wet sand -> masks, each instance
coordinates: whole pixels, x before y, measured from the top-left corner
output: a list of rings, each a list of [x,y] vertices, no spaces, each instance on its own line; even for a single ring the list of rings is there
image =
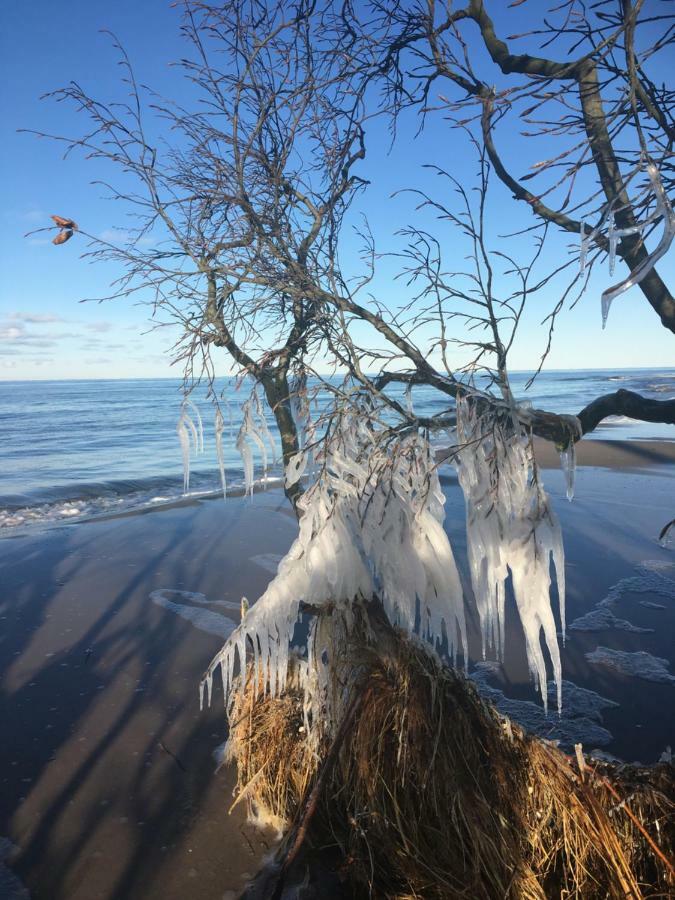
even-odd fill
[[[236,896],[271,841],[245,824],[243,803],[231,813],[233,774],[225,767],[216,774],[212,752],[226,738],[221,691],[216,688],[213,707],[200,713],[197,688],[202,672],[223,641],[193,609],[233,616],[213,601],[253,600],[265,589],[274,563],[292,542],[297,527],[280,490],[270,490],[252,497],[201,501],[0,540],[0,833],[18,846],[9,863],[37,900],[196,898],[219,900]],[[658,546],[655,539],[661,526],[675,515],[674,444],[585,449],[580,447],[576,500],[564,500],[562,474],[552,467],[542,474],[563,526],[567,557],[568,623],[589,610],[620,580],[634,577],[637,565],[651,559],[667,566],[664,577],[675,579],[675,553]],[[666,659],[675,674],[675,599],[626,590],[616,605],[616,615],[652,632],[570,631],[563,655],[563,677],[620,705],[603,710],[602,721],[613,737],[604,749],[628,760],[655,761],[667,744],[675,745],[674,686],[627,676],[586,659],[598,646],[649,653]],[[507,611],[507,660],[492,682],[513,697],[538,702],[527,675],[522,638],[512,610]],[[447,499],[447,526],[466,587],[464,507],[452,469],[441,469]],[[161,606],[148,598],[159,589],[200,592],[207,602],[166,594],[176,606]],[[469,600],[470,648],[474,660],[480,656],[474,606]]]
[[[578,466],[594,466],[615,469],[641,469],[650,467],[675,464],[675,440],[671,441],[648,440],[630,441],[591,439],[587,438],[576,444],[576,460]],[[557,468],[560,464],[559,455],[552,443],[538,438],[535,441],[535,452],[539,464],[546,468]]]

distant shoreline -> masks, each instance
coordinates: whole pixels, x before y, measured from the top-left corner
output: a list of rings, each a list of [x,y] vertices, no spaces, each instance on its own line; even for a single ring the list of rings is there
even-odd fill
[[[166,375],[157,376],[138,376],[128,377],[122,376],[114,378],[106,377],[74,378],[48,378],[40,377],[25,379],[15,379],[0,377],[0,384],[54,383],[131,382],[173,381],[177,383],[183,383],[182,376]],[[545,368],[541,370],[541,376],[552,375],[567,372],[571,373],[588,372],[611,372],[619,374],[625,372],[646,372],[673,371],[673,364],[665,363],[659,366],[639,367],[590,367],[568,368]],[[513,375],[534,375],[537,370],[533,369],[513,369],[509,371]],[[215,380],[236,379],[235,374],[224,374],[216,376]],[[334,377],[334,373],[318,373],[319,377],[327,379]],[[365,373],[368,377],[373,378],[377,377],[378,373]]]

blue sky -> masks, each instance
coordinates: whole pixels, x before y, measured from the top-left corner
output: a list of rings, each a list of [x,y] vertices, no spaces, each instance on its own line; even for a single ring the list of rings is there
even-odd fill
[[[50,213],[72,216],[91,233],[110,239],[124,223],[123,209],[104,200],[102,189],[89,183],[102,173],[77,155],[64,160],[57,144],[16,132],[21,128],[78,134],[84,122],[65,106],[38,98],[74,78],[101,99],[120,95],[120,70],[109,38],[100,29],[113,30],[129,52],[139,78],[169,97],[183,96],[186,89],[179,72],[169,66],[186,51],[179,33],[180,11],[167,0],[118,0],[113,4],[75,0],[66,5],[34,0],[30,3],[3,4],[0,13],[0,63],[3,88],[1,100],[2,240],[0,247],[0,379],[151,377],[181,374],[169,364],[168,350],[175,337],[169,329],[153,330],[146,308],[128,302],[80,303],[81,298],[103,296],[119,271],[113,265],[93,265],[79,259],[84,245],[75,238],[61,248],[52,247],[50,236],[23,237],[32,229],[50,224]],[[662,328],[637,289],[617,299],[605,331],[601,329],[599,292],[611,281],[607,274],[595,279],[581,303],[560,318],[547,368],[594,368],[675,365],[673,336]],[[409,175],[425,162],[442,164],[468,184],[476,165],[467,147],[438,117],[417,142],[401,142],[389,154],[387,134],[377,128],[370,137],[365,174],[374,184],[358,203],[371,221],[381,251],[398,249],[395,229],[413,220],[415,204],[409,195],[391,199],[391,192],[408,184],[444,190],[428,173]],[[527,369],[536,365],[546,336],[539,322],[557,299],[554,289],[535,298],[512,356],[512,368]],[[516,209],[506,190],[496,183],[489,204],[496,248],[505,225],[526,221],[527,210]],[[390,281],[391,265],[386,264],[376,286],[380,296],[395,305],[406,297],[402,283]],[[675,280],[675,249],[658,270],[671,285]],[[441,233],[448,258],[461,251],[451,230]],[[570,240],[562,239],[551,249],[548,262],[556,262]],[[505,153],[512,149],[509,134],[499,135]]]

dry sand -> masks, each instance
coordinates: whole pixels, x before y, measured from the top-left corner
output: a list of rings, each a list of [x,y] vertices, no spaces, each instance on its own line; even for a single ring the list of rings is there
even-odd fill
[[[265,589],[271,564],[287,550],[297,529],[280,490],[271,490],[249,499],[210,500],[69,526],[0,541],[0,832],[18,846],[10,863],[37,900],[196,898],[212,900],[235,896],[259,862],[267,841],[245,823],[241,805],[230,815],[232,779],[226,768],[214,775],[213,750],[226,738],[220,691],[212,709],[199,713],[197,687],[202,672],[223,639],[192,621],[148,599],[159,588],[201,592],[208,601],[254,599]],[[568,623],[589,609],[646,560],[659,560],[667,577],[675,578],[674,552],[660,548],[654,538],[665,521],[675,516],[674,444],[587,442],[580,445],[576,500],[570,504],[563,497],[562,474],[552,468],[543,475],[563,524],[567,555]],[[667,659],[674,673],[675,600],[627,591],[622,594],[615,613],[651,632],[570,632],[563,655],[564,677],[621,704],[602,714],[613,740],[606,749],[628,759],[655,760],[668,743],[675,746],[674,685],[641,680],[589,662],[584,655],[599,646],[650,653]],[[511,636],[504,668],[494,682],[515,697],[537,701],[526,672],[522,642],[514,615],[509,612],[506,623]],[[452,470],[443,468],[442,480],[447,496],[447,525],[465,582],[463,504]],[[475,614],[469,614],[472,655],[479,653]],[[227,608],[193,601],[186,606],[218,615]],[[542,454],[542,465],[558,461]]]

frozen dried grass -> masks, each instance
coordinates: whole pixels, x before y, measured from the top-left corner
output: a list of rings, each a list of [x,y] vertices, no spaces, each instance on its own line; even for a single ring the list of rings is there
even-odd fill
[[[519,727],[503,720],[464,677],[442,666],[422,643],[406,638],[379,622],[377,644],[354,637],[347,656],[334,655],[333,675],[360,706],[347,727],[323,738],[319,760],[303,735],[302,696],[294,686],[277,700],[255,691],[251,677],[232,710],[231,751],[238,765],[240,795],[253,814],[290,830],[279,852],[279,872],[284,872],[284,858],[299,848],[339,846],[343,861],[340,876],[349,886],[350,895],[401,898],[626,898],[675,896],[675,884],[668,860],[675,833],[675,777],[671,764],[641,769],[574,762],[550,743],[525,735]]]

